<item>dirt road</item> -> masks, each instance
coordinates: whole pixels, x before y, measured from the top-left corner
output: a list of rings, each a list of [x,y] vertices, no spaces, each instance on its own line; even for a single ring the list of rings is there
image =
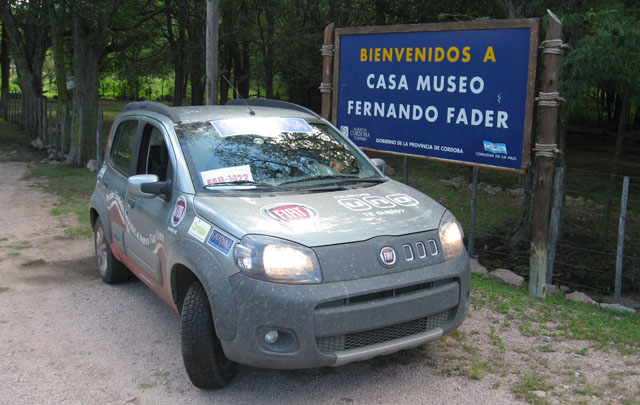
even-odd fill
[[[604,380],[611,366],[639,369],[614,352],[592,357],[578,356],[572,353],[588,345],[584,342],[554,342],[558,350],[538,353],[547,361],[541,362],[525,355],[534,346],[542,344],[539,337],[525,337],[515,328],[499,328],[502,348],[490,343],[491,325],[505,324],[499,314],[486,310],[473,311],[458,334],[411,351],[342,367],[292,371],[265,370],[241,366],[236,379],[225,390],[203,391],[193,387],[187,379],[180,354],[179,317],[144,285],[136,280],[114,286],[105,285],[96,274],[91,239],[73,240],[65,238],[57,218],[49,215],[52,197],[42,193],[21,179],[26,167],[24,163],[0,162],[0,205],[2,209],[0,240],[0,404],[94,404],[103,403],[126,404],[229,403],[377,403],[490,404],[519,402],[511,389],[531,370],[559,374],[554,370],[570,365],[570,374],[581,372],[585,379]],[[573,388],[560,379],[543,394],[551,403],[575,399]],[[623,397],[604,398],[586,394],[587,402],[620,401]],[[487,372],[475,377],[468,371],[475,361]],[[623,385],[631,390],[640,384],[640,378],[632,375]]]

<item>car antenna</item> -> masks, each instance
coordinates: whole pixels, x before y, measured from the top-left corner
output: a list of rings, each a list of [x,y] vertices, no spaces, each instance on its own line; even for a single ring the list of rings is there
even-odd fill
[[[221,76],[232,88],[236,93],[241,100],[242,100],[249,110],[250,115],[255,115],[255,113],[250,106],[246,101],[240,94],[240,93],[234,85],[227,79],[225,75],[221,75]]]

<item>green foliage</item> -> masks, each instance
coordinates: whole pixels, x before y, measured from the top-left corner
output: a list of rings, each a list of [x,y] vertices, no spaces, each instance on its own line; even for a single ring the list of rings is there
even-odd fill
[[[576,109],[585,94],[593,88],[613,89],[619,92],[626,90],[630,91],[632,95],[640,93],[640,25],[637,20],[640,9],[636,3],[627,7],[622,2],[614,1],[604,1],[599,7],[590,9],[582,14],[568,16],[567,21],[570,25],[579,24],[582,34],[564,60],[565,70],[563,81],[570,109]]]

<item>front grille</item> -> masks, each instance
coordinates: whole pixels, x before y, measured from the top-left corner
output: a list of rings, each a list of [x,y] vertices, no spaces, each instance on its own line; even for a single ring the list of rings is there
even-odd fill
[[[447,322],[451,311],[449,310],[427,317],[399,324],[367,331],[337,336],[321,337],[316,339],[319,350],[324,353],[329,353],[362,347],[392,340],[409,336],[430,330],[443,325]]]
[[[356,296],[344,298],[337,300],[323,303],[318,305],[315,309],[325,309],[341,307],[359,303],[363,303],[388,298],[395,298],[418,291],[427,290],[432,288],[436,285],[432,282],[428,282],[415,285],[372,293]]]

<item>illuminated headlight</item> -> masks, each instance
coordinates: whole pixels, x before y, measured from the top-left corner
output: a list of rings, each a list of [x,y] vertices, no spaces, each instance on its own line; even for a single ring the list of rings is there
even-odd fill
[[[464,249],[463,240],[463,232],[461,227],[455,218],[449,211],[446,210],[440,222],[439,229],[439,236],[442,246],[445,260],[449,260],[459,256],[463,253]]]
[[[238,268],[247,275],[254,278],[272,282],[290,284],[313,284],[322,282],[322,275],[316,255],[312,250],[306,247],[276,238],[253,235],[248,235],[234,248],[234,260]]]

